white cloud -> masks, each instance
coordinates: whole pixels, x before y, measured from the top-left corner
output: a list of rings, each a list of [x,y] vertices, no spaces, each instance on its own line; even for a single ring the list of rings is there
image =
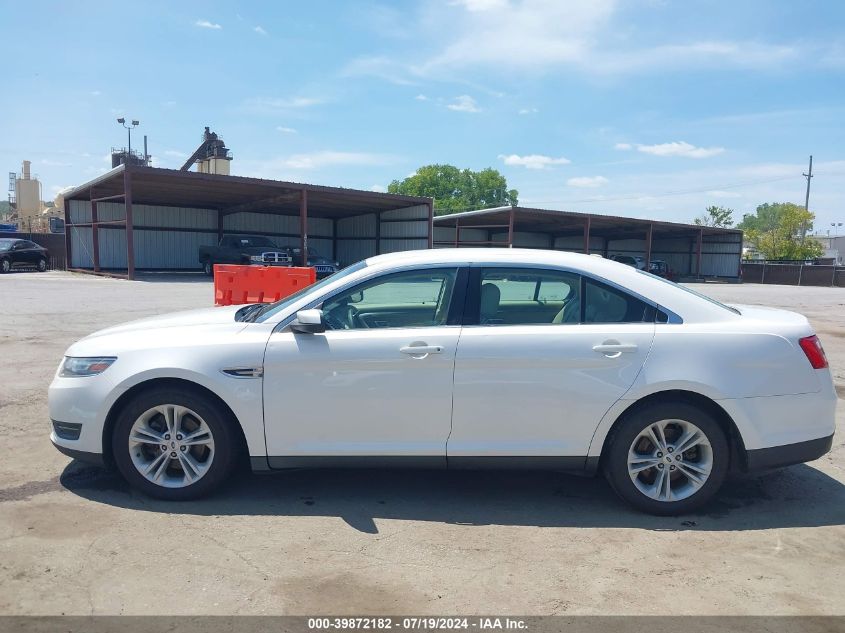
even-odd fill
[[[519,114],[522,115],[534,114],[539,112],[538,108],[533,107],[531,108],[523,108],[518,111]]]
[[[741,198],[742,194],[735,192],[731,191],[715,190],[711,190],[706,192],[706,194],[712,197],[719,198]]]
[[[103,93],[99,90],[94,90],[90,92],[91,97],[92,96],[99,96]]]
[[[277,125],[276,130],[282,133],[289,134],[296,134],[297,132],[296,128],[282,126],[278,126]]]
[[[481,111],[476,102],[470,95],[461,95],[456,97],[454,101],[446,106],[449,109],[455,111],[471,113],[477,113]]]
[[[188,157],[187,153],[177,150],[165,150],[163,153],[165,156],[184,159]]]
[[[217,30],[221,30],[222,26],[217,23],[213,23],[207,20],[198,20],[195,22],[195,26],[208,29]]]
[[[245,101],[245,105],[251,109],[269,111],[280,110],[303,109],[324,103],[322,99],[310,97],[297,96],[299,97],[281,98],[270,98],[258,97],[249,99]]]
[[[604,185],[608,183],[608,179],[602,176],[595,176],[593,177],[577,177],[569,178],[566,182],[567,185],[580,188],[596,188]]]
[[[326,150],[309,153],[293,155],[280,161],[281,166],[290,169],[302,169],[306,170],[338,165],[366,165],[371,166],[392,164],[396,159],[388,155],[362,152],[349,152]]]
[[[421,101],[428,101],[429,99],[430,98],[423,94],[419,94],[415,96],[415,99]]]
[[[379,56],[365,56],[352,60],[342,71],[343,76],[369,76],[376,77],[397,85],[414,85],[418,83],[406,66],[394,58]]]
[[[614,144],[614,149],[625,151],[630,150],[634,147],[632,145],[628,143],[623,143],[622,142]]]
[[[697,147],[681,140],[680,142],[672,142],[650,145],[637,144],[638,151],[649,154],[659,156],[681,156],[691,158],[708,158],[723,153],[726,149],[722,147],[713,147],[707,148],[701,147]]]
[[[509,155],[499,155],[499,158],[502,159],[505,165],[514,166],[522,166],[531,169],[544,169],[550,166],[566,164],[570,163],[571,161],[563,157],[556,158],[548,156],[535,154],[522,156],[514,154]]]
[[[376,184],[370,187],[370,191],[383,193],[387,192],[387,188],[385,186]]]
[[[266,30],[262,27],[260,25],[256,25],[253,29],[254,32],[260,35],[265,36],[268,34]]]

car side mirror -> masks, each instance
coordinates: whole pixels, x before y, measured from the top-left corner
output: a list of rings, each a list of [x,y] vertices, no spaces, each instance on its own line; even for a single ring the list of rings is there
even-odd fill
[[[323,317],[323,312],[319,309],[308,309],[297,311],[296,318],[291,324],[291,329],[296,332],[313,334],[325,332],[326,328]]]

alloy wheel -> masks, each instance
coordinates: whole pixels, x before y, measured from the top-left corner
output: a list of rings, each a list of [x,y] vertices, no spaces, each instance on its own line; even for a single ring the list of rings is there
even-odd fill
[[[696,425],[688,421],[677,419],[665,419],[650,424],[636,436],[628,451],[628,473],[635,487],[643,494],[652,499],[663,502],[679,501],[692,496],[707,482],[713,468],[713,449],[705,433]]]
[[[137,418],[130,429],[128,444],[129,453],[134,466],[143,477],[155,485],[168,488],[182,488],[193,484],[204,476],[212,465],[215,453],[214,438],[208,425],[197,413],[183,406],[171,404],[162,404],[149,409]]]

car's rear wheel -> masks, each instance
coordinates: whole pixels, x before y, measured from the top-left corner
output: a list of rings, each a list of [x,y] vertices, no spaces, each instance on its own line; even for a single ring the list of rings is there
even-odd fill
[[[112,448],[115,464],[128,483],[151,496],[169,500],[183,500],[197,498],[217,489],[231,471],[235,461],[238,443],[230,421],[208,397],[199,393],[176,391],[172,389],[155,389],[139,394],[122,409],[117,420],[112,438]]]
[[[205,274],[209,276],[213,276],[213,264],[209,261],[208,261],[204,263],[203,269]]]
[[[37,268],[39,272],[44,272],[46,271],[48,267],[48,263],[46,259],[42,258],[38,260]]]
[[[686,402],[656,404],[643,409],[624,419],[614,431],[606,454],[603,460],[606,477],[616,492],[638,510],[659,515],[675,515],[693,511],[709,501],[721,486],[727,474],[729,462],[729,448],[725,434],[716,419],[708,413]]]
[[[9,259],[0,259],[0,274],[5,274],[11,271],[11,263]]]

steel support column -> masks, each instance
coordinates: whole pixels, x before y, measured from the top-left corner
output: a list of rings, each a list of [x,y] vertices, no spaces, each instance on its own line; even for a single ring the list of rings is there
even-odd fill
[[[222,210],[218,208],[217,215],[217,233],[218,245],[222,240],[224,232],[224,214]]]
[[[514,221],[514,210],[512,206],[509,213],[508,232],[508,236],[507,247],[512,249],[513,245]]]
[[[71,228],[70,215],[70,201],[65,198],[63,202],[64,210],[65,230],[64,232],[66,269],[72,268],[71,238],[70,233]]]
[[[428,225],[428,248],[432,250],[434,242],[434,237],[433,233],[434,229],[433,224],[434,213],[433,208],[433,202],[428,202],[428,216],[429,220]]]
[[[702,244],[703,240],[703,229],[699,229],[697,237],[696,256],[696,276],[700,277],[701,275]]]
[[[307,222],[308,198],[306,189],[302,189],[300,197],[300,213],[301,251],[301,264],[303,267],[307,267],[308,253],[308,240],[307,233],[308,229]]]
[[[134,281],[135,275],[134,242],[133,237],[133,221],[132,198],[132,185],[130,164],[126,163],[124,166],[124,183],[125,205],[125,219],[126,225],[125,229],[127,254],[127,278]]]
[[[375,249],[376,255],[381,254],[380,246],[381,238],[381,213],[375,213],[375,242],[376,240]]]
[[[650,267],[652,250],[653,226],[653,223],[649,223],[646,238],[645,268],[646,273],[650,271]]]
[[[92,247],[93,269],[95,273],[100,271],[99,231],[97,201],[92,199],[91,204],[91,218],[92,240]]]
[[[583,250],[585,254],[590,254],[590,242],[591,220],[591,216],[588,215],[585,220],[584,227],[584,239]]]
[[[457,248],[459,247],[460,239],[460,218],[456,219],[455,228],[455,236],[454,247]]]

